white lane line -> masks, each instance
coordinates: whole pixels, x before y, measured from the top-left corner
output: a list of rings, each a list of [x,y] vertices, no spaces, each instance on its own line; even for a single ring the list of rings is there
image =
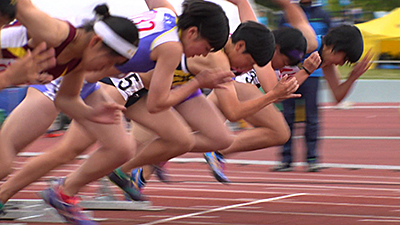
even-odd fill
[[[194,213],[186,214],[178,216],[168,218],[155,221],[149,223],[141,224],[144,225],[150,225],[173,221],[181,219],[186,218],[192,217],[209,213],[215,212],[222,211],[234,208],[251,205],[278,200],[288,198],[299,196],[306,195],[306,193],[294,193],[296,194],[291,194],[272,198],[262,199],[250,202],[238,204],[231,205],[217,208],[203,211]]]
[[[359,164],[349,164],[327,163],[322,163],[318,165],[326,168],[338,168],[361,169],[371,169],[394,170],[400,170],[400,166],[394,165],[381,165]],[[400,137],[374,137],[368,136],[364,137],[360,136],[351,137],[347,136],[327,136],[325,137],[320,137],[323,139],[344,139],[367,140],[400,140]],[[253,160],[228,159],[225,162],[233,164],[260,165],[275,165],[279,162],[277,161]],[[183,158],[177,157],[179,158],[173,158],[168,162],[187,163],[195,163],[197,162],[204,163],[206,162],[204,158]],[[19,157],[34,157],[39,155],[43,153],[37,152],[23,152],[18,154]],[[87,159],[89,155],[81,155],[76,158],[79,159]],[[307,165],[302,162],[298,162],[293,164],[295,166],[302,166]],[[68,170],[60,170],[63,171],[70,171]]]
[[[384,220],[380,219],[382,220],[374,219],[361,219],[363,220],[359,220],[357,221],[364,222],[370,222],[377,223],[375,222],[384,223],[398,223],[396,224],[400,223],[400,220]]]
[[[400,107],[397,105],[393,105],[395,106],[349,106],[348,110],[349,109],[397,109]],[[336,106],[338,105],[334,106],[322,106],[318,108],[325,109],[340,109],[340,106]]]
[[[400,137],[394,136],[322,136],[318,138],[321,139],[332,140],[400,140]],[[303,136],[295,136],[293,138],[298,139],[302,139],[305,137]]]
[[[387,181],[371,180],[373,181],[365,180],[361,180],[355,179],[351,180],[345,179],[328,179],[320,178],[317,180],[314,178],[295,178],[287,177],[283,178],[275,177],[269,177],[247,176],[236,176],[230,175],[229,177],[232,181],[239,180],[244,183],[246,180],[250,180],[254,182],[254,180],[269,182],[283,182],[287,183],[294,182],[300,182],[304,183],[315,184],[328,183],[332,185],[358,184],[375,185],[375,184],[384,185],[400,185],[400,181]],[[175,178],[193,178],[192,174],[175,174],[171,176]],[[196,178],[209,178],[209,175],[196,175]],[[259,183],[254,183],[254,186],[259,186],[264,185]],[[367,178],[361,175],[353,178]],[[236,172],[231,170],[230,174],[234,174]],[[344,175],[340,178],[347,178]],[[159,181],[151,181],[155,183]],[[193,185],[191,188],[197,186]],[[181,187],[181,185],[178,186]]]
[[[320,163],[319,166],[325,168],[336,168],[359,169],[369,169],[392,170],[400,170],[400,166],[396,165],[380,165],[358,164],[350,164],[328,163]],[[257,165],[275,165],[279,163],[278,161],[255,160],[232,159],[227,159],[226,162],[230,164],[234,164]],[[169,161],[170,162],[185,163],[191,163],[195,162],[200,163],[205,163],[205,159],[203,158],[174,158]],[[304,166],[307,164],[303,162],[297,162],[292,165],[297,166]]]

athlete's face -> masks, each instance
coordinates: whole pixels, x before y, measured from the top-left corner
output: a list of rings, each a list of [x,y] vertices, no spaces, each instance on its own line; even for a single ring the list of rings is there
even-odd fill
[[[183,46],[183,50],[186,57],[203,56],[207,56],[207,55],[212,49],[211,45],[209,44],[207,40],[201,37],[197,29],[197,27],[191,27],[186,30],[182,32],[181,38],[181,42]]]
[[[113,54],[111,49],[103,46],[102,42],[99,42],[94,45],[89,45],[87,49],[84,54],[84,57],[82,58],[83,66],[84,64],[86,70],[91,71],[98,71],[102,70],[107,69],[115,65],[119,65],[124,63],[128,60],[125,57]]]
[[[241,40],[231,46],[232,48],[226,52],[227,56],[228,56],[231,68],[238,72],[246,72],[252,69],[253,69],[253,67],[256,63],[250,54],[244,52],[246,51],[245,42]]]
[[[277,70],[283,68],[285,66],[286,66],[290,65],[290,61],[289,57],[284,54],[283,54],[279,51],[279,47],[276,47],[274,55],[271,61],[271,64],[274,70]]]
[[[236,54],[228,55],[230,63],[232,69],[238,72],[242,72],[243,73],[248,71],[252,69],[255,64],[255,62],[251,55],[248,53],[237,53],[236,51]]]
[[[322,63],[321,67],[328,65],[339,65],[341,66],[345,64],[348,60],[348,59],[345,52],[341,51],[334,51],[328,50],[330,51],[324,51],[322,58],[323,58],[323,65]]]
[[[191,41],[190,44],[186,45],[184,45],[184,52],[187,57],[202,56],[207,56],[209,52],[210,52],[212,48],[208,42],[208,41],[202,38],[199,38],[199,39]]]

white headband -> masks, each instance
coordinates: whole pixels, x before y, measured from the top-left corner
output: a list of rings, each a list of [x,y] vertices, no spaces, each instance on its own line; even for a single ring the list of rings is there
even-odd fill
[[[103,40],[103,42],[120,54],[125,57],[129,59],[133,57],[137,50],[137,47],[128,42],[122,38],[117,34],[106,24],[102,21],[96,21],[94,25],[94,30],[96,34],[100,36]]]

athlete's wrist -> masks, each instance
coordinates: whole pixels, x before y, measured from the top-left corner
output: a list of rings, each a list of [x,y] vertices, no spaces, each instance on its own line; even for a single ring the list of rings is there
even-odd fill
[[[309,75],[311,75],[313,71],[308,70],[307,68],[303,66],[302,69]]]

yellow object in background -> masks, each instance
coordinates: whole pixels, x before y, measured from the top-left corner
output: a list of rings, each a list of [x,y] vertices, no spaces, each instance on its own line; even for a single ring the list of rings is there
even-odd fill
[[[305,122],[306,120],[306,115],[305,100],[300,98],[295,100],[295,122]]]

